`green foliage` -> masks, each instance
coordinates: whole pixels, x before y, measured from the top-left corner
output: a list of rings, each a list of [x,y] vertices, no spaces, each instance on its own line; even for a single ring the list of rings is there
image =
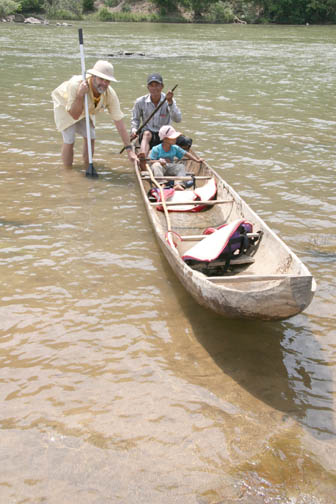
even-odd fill
[[[308,3],[308,22],[319,23],[327,22],[331,22],[336,23],[336,0],[309,0]]]
[[[119,6],[120,0],[104,0],[104,5],[106,5],[108,7],[112,8],[117,6],[118,4]]]
[[[97,16],[100,21],[112,21],[112,13],[105,7],[104,7],[100,9]]]
[[[184,3],[183,1],[175,0],[151,0],[154,5],[159,9],[160,15],[164,16],[173,12],[176,12],[178,9],[178,4],[183,5]]]
[[[182,3],[193,12],[193,16],[195,20],[201,20],[203,15],[209,12],[211,5],[217,2],[217,0],[182,0]]]
[[[206,14],[205,19],[206,22],[215,23],[232,23],[234,19],[234,13],[231,6],[228,2],[218,1],[211,5],[208,14]]]
[[[0,0],[0,17],[5,17],[21,10],[21,6],[20,6],[19,2],[12,0]]]
[[[305,12],[306,8],[307,0],[284,0],[277,2],[274,0],[263,0],[264,14],[271,22],[279,23],[300,24],[305,22]]]
[[[53,19],[76,20],[81,19],[83,10],[82,6],[82,2],[78,0],[45,0],[44,4],[44,8],[49,19]]]
[[[122,6],[121,11],[125,13],[130,13],[131,11],[131,7],[128,3],[124,3]]]
[[[336,22],[336,0],[151,0],[155,5],[160,8],[160,13],[163,15],[169,11],[175,10],[180,7],[184,7],[192,11],[194,20],[198,21],[219,22],[231,22],[232,15],[252,23],[259,22],[263,22],[295,24],[314,23]]]
[[[82,8],[84,12],[93,11],[94,9],[94,0],[82,0]]]
[[[19,0],[18,2],[21,6],[21,10],[23,13],[26,12],[38,12],[42,10],[43,8],[44,0]]]
[[[233,11],[236,16],[241,20],[251,24],[260,22],[260,11],[261,7],[254,2],[250,0],[231,0],[230,2]]]
[[[110,12],[107,8],[103,7],[99,11],[96,16],[99,21],[116,22],[157,22],[161,21],[160,17],[155,14],[148,14],[125,12]]]
[[[221,23],[231,23],[235,17],[250,23],[306,24],[323,23],[336,23],[336,0],[150,0],[158,10],[160,14],[142,14],[141,12],[133,13],[131,8],[132,4],[138,4],[142,0],[127,0],[122,3],[120,12],[111,12],[105,7],[112,8],[121,4],[122,0],[102,0],[103,6],[94,17],[101,20],[116,21],[134,21],[189,22],[182,15],[186,10],[190,12],[194,21],[198,22]],[[94,0],[0,0],[0,16],[7,16],[19,11],[26,13],[40,12],[44,9],[47,17],[57,19],[67,19],[72,20],[81,19],[83,12],[87,13],[94,10]]]
[[[336,18],[336,0],[252,0],[252,3],[256,5],[260,10],[260,18],[264,18],[268,22],[283,24],[299,24],[310,23],[333,22]]]

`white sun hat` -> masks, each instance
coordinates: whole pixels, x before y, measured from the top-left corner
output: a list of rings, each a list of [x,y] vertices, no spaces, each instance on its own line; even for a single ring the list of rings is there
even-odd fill
[[[114,69],[112,64],[107,61],[103,60],[98,60],[92,69],[87,70],[87,73],[101,78],[109,81],[113,81],[118,82],[114,77]]]

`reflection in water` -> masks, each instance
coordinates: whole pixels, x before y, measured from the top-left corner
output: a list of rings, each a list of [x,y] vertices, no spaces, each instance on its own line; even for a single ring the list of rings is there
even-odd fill
[[[149,54],[141,59],[114,57],[118,92],[127,120],[135,97],[145,92],[146,75],[154,70],[163,73],[167,88],[178,82],[176,98],[183,111],[183,128],[203,156],[234,186],[300,257],[317,278],[318,292],[306,313],[281,323],[226,321],[200,307],[188,297],[160,253],[148,223],[132,169],[120,154],[120,139],[106,113],[98,118],[95,166],[102,176],[94,182],[85,178],[78,144],[75,168],[69,172],[60,168],[60,135],[54,129],[50,91],[74,72],[80,73],[77,27],[1,25],[2,94],[0,180],[0,300],[1,486],[1,502],[95,503],[175,502],[179,504],[260,504],[329,504],[333,499],[335,484],[334,324],[334,243],[325,237],[335,236],[334,164],[333,67],[334,27],[188,26],[145,24],[109,23],[84,26],[88,64],[118,49]]]
[[[174,285],[179,301],[192,325],[192,332],[203,349],[174,339],[174,347],[171,363],[172,368],[190,382],[212,393],[205,401],[195,399],[183,406],[190,413],[206,416],[213,426],[222,426],[227,436],[226,442],[221,444],[221,452],[230,460],[231,474],[241,482],[241,491],[247,497],[261,495],[270,499],[279,499],[281,495],[281,502],[291,502],[299,479],[305,480],[305,474],[312,472],[318,474],[334,465],[333,449],[335,438],[335,429],[333,395],[330,385],[332,378],[331,368],[326,365],[321,346],[310,330],[304,329],[308,319],[303,315],[295,318],[297,325],[291,322],[271,323],[227,321],[211,316],[207,310],[198,308],[196,313],[194,304],[185,298],[184,289]],[[300,425],[304,427],[310,449],[320,455],[311,460],[305,456],[300,463],[302,452]],[[335,484],[333,472],[320,485],[321,494],[331,495]],[[301,486],[300,496],[311,502],[311,487],[307,484]],[[247,434],[251,443],[243,442]],[[218,367],[222,373],[219,380]],[[211,410],[207,409],[211,401]]]
[[[335,410],[333,392],[330,386],[333,378],[332,374],[332,370],[328,364],[326,355],[321,344],[313,336],[311,332],[303,327],[299,329],[287,322],[282,342],[283,361],[286,367],[289,381],[289,385],[293,391],[293,401],[296,405],[297,413],[298,417],[303,425],[307,427],[311,433],[319,439],[335,439],[336,433],[334,414]]]
[[[287,321],[280,323],[269,323],[233,321],[226,321],[224,325],[221,318],[212,319],[212,333],[207,332],[205,327],[209,316],[208,311],[201,309],[197,315],[193,314],[193,327],[195,336],[224,373],[232,378],[257,399],[284,413],[283,420],[289,415],[308,429],[310,433],[318,439],[334,439],[336,434],[334,411],[333,391],[330,385],[333,379],[332,369],[327,363],[322,346],[307,327],[305,315],[297,316],[294,321],[301,319],[301,323],[297,324]],[[190,311],[194,308],[187,307],[187,315]],[[181,304],[184,304],[181,293]]]

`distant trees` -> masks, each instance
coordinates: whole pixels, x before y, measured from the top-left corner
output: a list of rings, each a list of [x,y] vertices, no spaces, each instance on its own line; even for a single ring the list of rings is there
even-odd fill
[[[11,14],[13,14],[19,10],[20,10],[20,6],[18,2],[13,0],[0,0],[0,18],[5,17]]]
[[[208,12],[211,5],[217,2],[219,0],[152,0],[152,2],[155,6],[159,8],[161,12],[171,12],[176,11],[179,7],[187,9],[185,10],[190,10],[193,14],[194,19],[201,19],[202,15]]]
[[[21,9],[19,9],[23,12],[38,12],[42,10],[43,8],[44,0],[18,0],[19,5],[20,3]]]
[[[44,8],[46,13],[49,18],[60,19],[79,19],[82,17],[83,9],[83,4],[82,0],[44,0]]]
[[[186,9],[192,12],[195,21],[208,21],[211,13],[213,22],[226,22],[231,21],[235,14],[252,23],[266,23],[295,24],[336,22],[336,0],[151,0],[154,5],[160,8],[161,13],[167,13],[180,8]]]
[[[215,23],[229,23],[239,20],[250,23],[307,24],[336,23],[336,0],[150,0],[156,8],[150,15],[145,13],[141,17],[141,11],[137,13],[137,17],[133,19],[132,5],[140,3],[144,0],[102,0],[103,7],[99,7],[110,21],[111,13],[108,9],[120,5],[121,9],[122,20],[149,21],[169,20],[176,19],[181,22],[185,20],[185,14],[189,13],[189,18],[196,22]],[[35,12],[45,12],[49,18],[77,19],[81,18],[82,14],[95,9],[94,0],[0,0],[0,18],[16,12],[30,13]]]
[[[183,0],[152,0],[152,2],[158,9],[159,7],[160,13],[161,15],[165,15],[169,13],[173,12],[177,10],[179,5],[181,6],[183,4]]]
[[[293,24],[316,23],[335,22],[336,18],[336,0],[250,0],[259,10],[261,20],[265,22]]]
[[[184,0],[185,6],[190,9],[191,9],[193,13],[194,19],[201,19],[204,14],[208,12],[212,4],[218,3],[217,2],[217,0]]]
[[[84,12],[93,11],[94,9],[94,0],[82,0],[82,4],[83,10]]]
[[[59,15],[66,18],[69,14],[72,18],[77,19],[81,16],[83,12],[92,11],[94,8],[94,0],[0,0],[0,16],[6,16],[15,12],[30,13],[38,13],[43,11],[52,17],[56,17]]]

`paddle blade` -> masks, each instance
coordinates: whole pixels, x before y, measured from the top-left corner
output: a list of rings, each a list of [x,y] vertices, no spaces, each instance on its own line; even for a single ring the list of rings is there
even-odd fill
[[[79,40],[79,44],[82,45],[83,45],[83,32],[82,28],[79,28],[78,30]]]
[[[89,163],[89,165],[86,171],[86,175],[87,177],[98,178],[98,174],[95,169],[93,165],[93,163]]]

